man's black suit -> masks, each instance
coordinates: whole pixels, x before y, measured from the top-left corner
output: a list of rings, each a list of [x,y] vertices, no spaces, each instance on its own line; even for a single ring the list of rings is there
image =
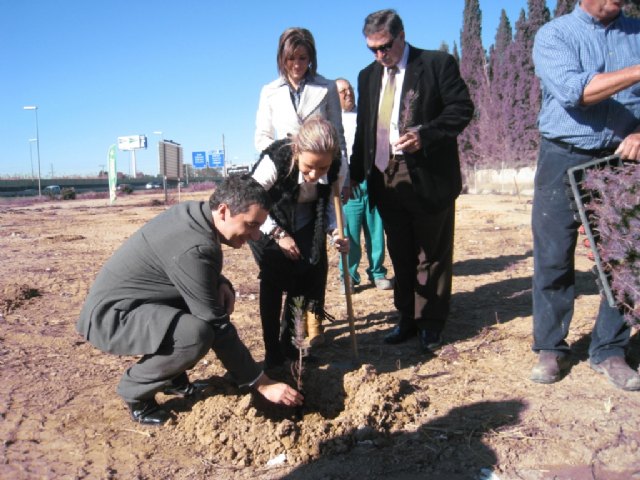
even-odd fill
[[[422,147],[418,152],[400,155],[399,169],[393,177],[381,173],[375,165],[377,123],[383,68],[378,62],[374,62],[361,71],[358,78],[358,107],[357,125],[350,166],[352,183],[368,180],[371,203],[379,208],[387,236],[389,253],[394,267],[396,280],[394,293],[395,305],[401,316],[401,326],[416,327],[440,333],[448,314],[451,291],[451,269],[452,261],[455,200],[461,191],[461,177],[456,137],[471,120],[474,108],[466,85],[460,76],[457,61],[446,52],[422,50],[409,46],[409,54],[401,92],[400,117],[409,91],[418,95],[411,110],[409,126],[418,128]]]

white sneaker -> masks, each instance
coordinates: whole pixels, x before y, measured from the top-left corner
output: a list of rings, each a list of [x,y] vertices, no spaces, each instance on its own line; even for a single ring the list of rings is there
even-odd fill
[[[374,284],[377,289],[382,290],[389,290],[393,288],[393,281],[383,277],[384,278],[378,278],[374,279]]]

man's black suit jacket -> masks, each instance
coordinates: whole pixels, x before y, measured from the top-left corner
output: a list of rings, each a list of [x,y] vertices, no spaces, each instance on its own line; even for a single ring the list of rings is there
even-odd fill
[[[409,46],[409,55],[402,88],[400,112],[401,117],[408,92],[417,93],[408,126],[419,127],[422,148],[414,153],[405,153],[405,158],[414,188],[424,203],[427,209],[434,212],[450,206],[461,191],[462,185],[457,142],[457,137],[471,120],[474,109],[466,84],[461,77],[457,63],[453,57],[445,52],[422,50]],[[350,166],[351,179],[358,183],[369,177],[375,160],[377,120],[383,68],[378,62],[374,62],[360,72],[358,80],[357,124]],[[375,204],[375,192],[370,192],[371,201]]]

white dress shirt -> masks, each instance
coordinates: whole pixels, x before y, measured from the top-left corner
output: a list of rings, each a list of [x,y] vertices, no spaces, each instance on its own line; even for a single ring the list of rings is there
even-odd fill
[[[408,60],[409,52],[409,45],[405,44],[403,55],[400,60],[395,66],[399,69],[395,75],[395,91],[394,102],[391,117],[391,122],[389,135],[389,139],[391,146],[391,153],[398,154],[402,154],[403,152],[395,148],[394,144],[399,138],[398,120],[400,117],[402,88]],[[389,76],[387,67],[386,69],[385,67],[381,86],[379,110],[383,98],[383,94]]]

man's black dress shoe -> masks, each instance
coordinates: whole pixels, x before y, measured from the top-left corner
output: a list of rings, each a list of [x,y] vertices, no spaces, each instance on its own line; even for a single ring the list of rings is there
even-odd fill
[[[190,382],[186,373],[183,373],[177,377],[172,380],[170,384],[163,389],[163,393],[166,395],[178,395],[186,398],[193,397],[195,394],[204,389],[204,386],[201,384],[195,384]]]
[[[388,344],[398,344],[403,342],[416,335],[416,328],[398,325],[392,329],[390,333],[385,336],[384,342]]]
[[[160,407],[154,399],[150,399],[148,400],[143,400],[135,402],[127,402],[127,405],[130,411],[131,416],[133,420],[139,423],[149,425],[161,425],[171,418],[171,415]]]
[[[432,331],[425,329],[419,329],[418,335],[420,342],[421,347],[424,352],[433,352],[439,348],[442,344],[442,338],[440,333]]]

